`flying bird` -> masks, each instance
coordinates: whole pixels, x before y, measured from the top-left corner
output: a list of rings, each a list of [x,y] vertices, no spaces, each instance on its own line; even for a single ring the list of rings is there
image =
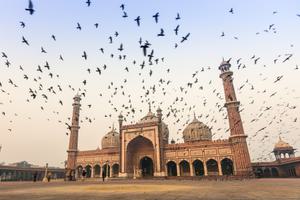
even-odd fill
[[[181,43],[182,43],[187,40],[190,35],[190,33],[186,34],[188,35],[182,37]]]
[[[29,0],[28,6],[29,7],[24,10],[29,11],[29,14],[32,15],[34,15],[32,14],[36,11],[33,9],[33,4],[31,0]]]
[[[156,23],[158,23],[159,12],[156,13],[156,14],[152,16],[155,20]]]
[[[29,44],[27,40],[26,40],[24,36],[22,36],[22,43],[24,43],[29,46]]]
[[[91,5],[91,1],[89,0],[87,0],[86,3],[88,7]]]
[[[136,19],[133,20],[136,21],[137,25],[140,26],[140,19],[141,19],[139,15]]]

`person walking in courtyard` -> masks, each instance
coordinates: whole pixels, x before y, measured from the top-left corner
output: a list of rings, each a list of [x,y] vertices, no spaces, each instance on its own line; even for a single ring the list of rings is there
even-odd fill
[[[82,171],[82,181],[84,181],[85,180],[86,172],[84,168]]]
[[[48,172],[47,177],[47,181],[50,182],[52,174],[51,172]]]
[[[33,182],[36,182],[37,180],[37,172],[34,172],[33,177]]]
[[[102,179],[104,183],[106,175],[106,174],[104,170],[102,172]]]

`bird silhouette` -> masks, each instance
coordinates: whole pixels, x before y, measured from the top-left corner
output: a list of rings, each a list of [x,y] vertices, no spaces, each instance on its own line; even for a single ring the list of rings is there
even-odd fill
[[[181,43],[182,43],[187,40],[190,35],[190,33],[186,34],[188,35],[182,37]]]
[[[29,7],[24,10],[29,11],[29,14],[32,15],[34,14],[35,10],[33,8],[33,4],[31,0],[29,0],[28,6]]]
[[[133,20],[136,21],[138,27],[139,25],[140,27],[140,19],[141,19],[139,15],[138,17]]]
[[[155,20],[156,23],[158,23],[159,12],[156,13],[156,14],[152,16]]]

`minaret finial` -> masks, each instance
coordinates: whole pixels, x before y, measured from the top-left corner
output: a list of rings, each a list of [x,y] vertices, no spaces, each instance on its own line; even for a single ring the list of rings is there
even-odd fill
[[[114,131],[114,123],[113,121],[112,127],[112,131]]]
[[[196,115],[194,111],[194,119],[196,119]]]
[[[151,102],[149,102],[149,112],[151,112]]]

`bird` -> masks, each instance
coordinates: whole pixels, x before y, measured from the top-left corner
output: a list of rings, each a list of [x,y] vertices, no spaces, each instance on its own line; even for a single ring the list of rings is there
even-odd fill
[[[120,7],[124,12],[125,7],[125,6],[126,5],[122,4],[121,3]]]
[[[80,23],[77,22],[77,26],[76,29],[81,30],[82,29]]]
[[[123,51],[123,44],[121,43],[119,48],[118,49],[119,51]]]
[[[127,12],[124,11],[122,16],[123,18],[127,18],[128,17]]]
[[[87,55],[85,51],[83,51],[83,53],[82,57],[86,60],[87,60]]]
[[[222,31],[221,37],[224,37],[225,35],[224,31],[223,33]]]
[[[156,14],[152,16],[155,20],[156,23],[158,23],[159,12],[156,13]]]
[[[91,1],[89,0],[87,0],[86,3],[88,7],[91,5]]]
[[[178,35],[178,33],[180,25],[177,25],[175,29],[174,28],[175,35]]]
[[[43,47],[41,47],[41,53],[47,53]]]
[[[55,35],[51,35],[51,37],[55,42],[56,40],[56,36]]]
[[[25,23],[22,21],[20,21],[20,24],[22,28],[25,28]]]
[[[24,36],[22,36],[22,43],[24,43],[29,46],[29,44],[27,40],[26,40]]]
[[[140,27],[140,19],[141,19],[139,15],[136,19],[133,20],[136,21],[138,27],[139,25]]]
[[[161,33],[157,34],[158,38],[160,36],[165,36],[164,31],[161,27],[160,32]]]
[[[180,16],[180,14],[178,12],[175,18],[175,20],[177,20],[181,19]]]
[[[97,29],[99,25],[100,24],[96,23],[94,25]]]
[[[150,44],[146,42],[144,44],[139,47],[143,49],[143,55],[146,56],[147,54],[147,48],[149,48]]]
[[[232,8],[228,11],[232,14],[234,14],[233,8]]]
[[[33,8],[33,4],[31,0],[29,0],[28,6],[29,7],[24,10],[29,11],[29,14],[32,15],[34,14],[35,10]]]
[[[182,43],[187,40],[190,35],[190,33],[186,34],[188,35],[182,37],[181,43]]]

